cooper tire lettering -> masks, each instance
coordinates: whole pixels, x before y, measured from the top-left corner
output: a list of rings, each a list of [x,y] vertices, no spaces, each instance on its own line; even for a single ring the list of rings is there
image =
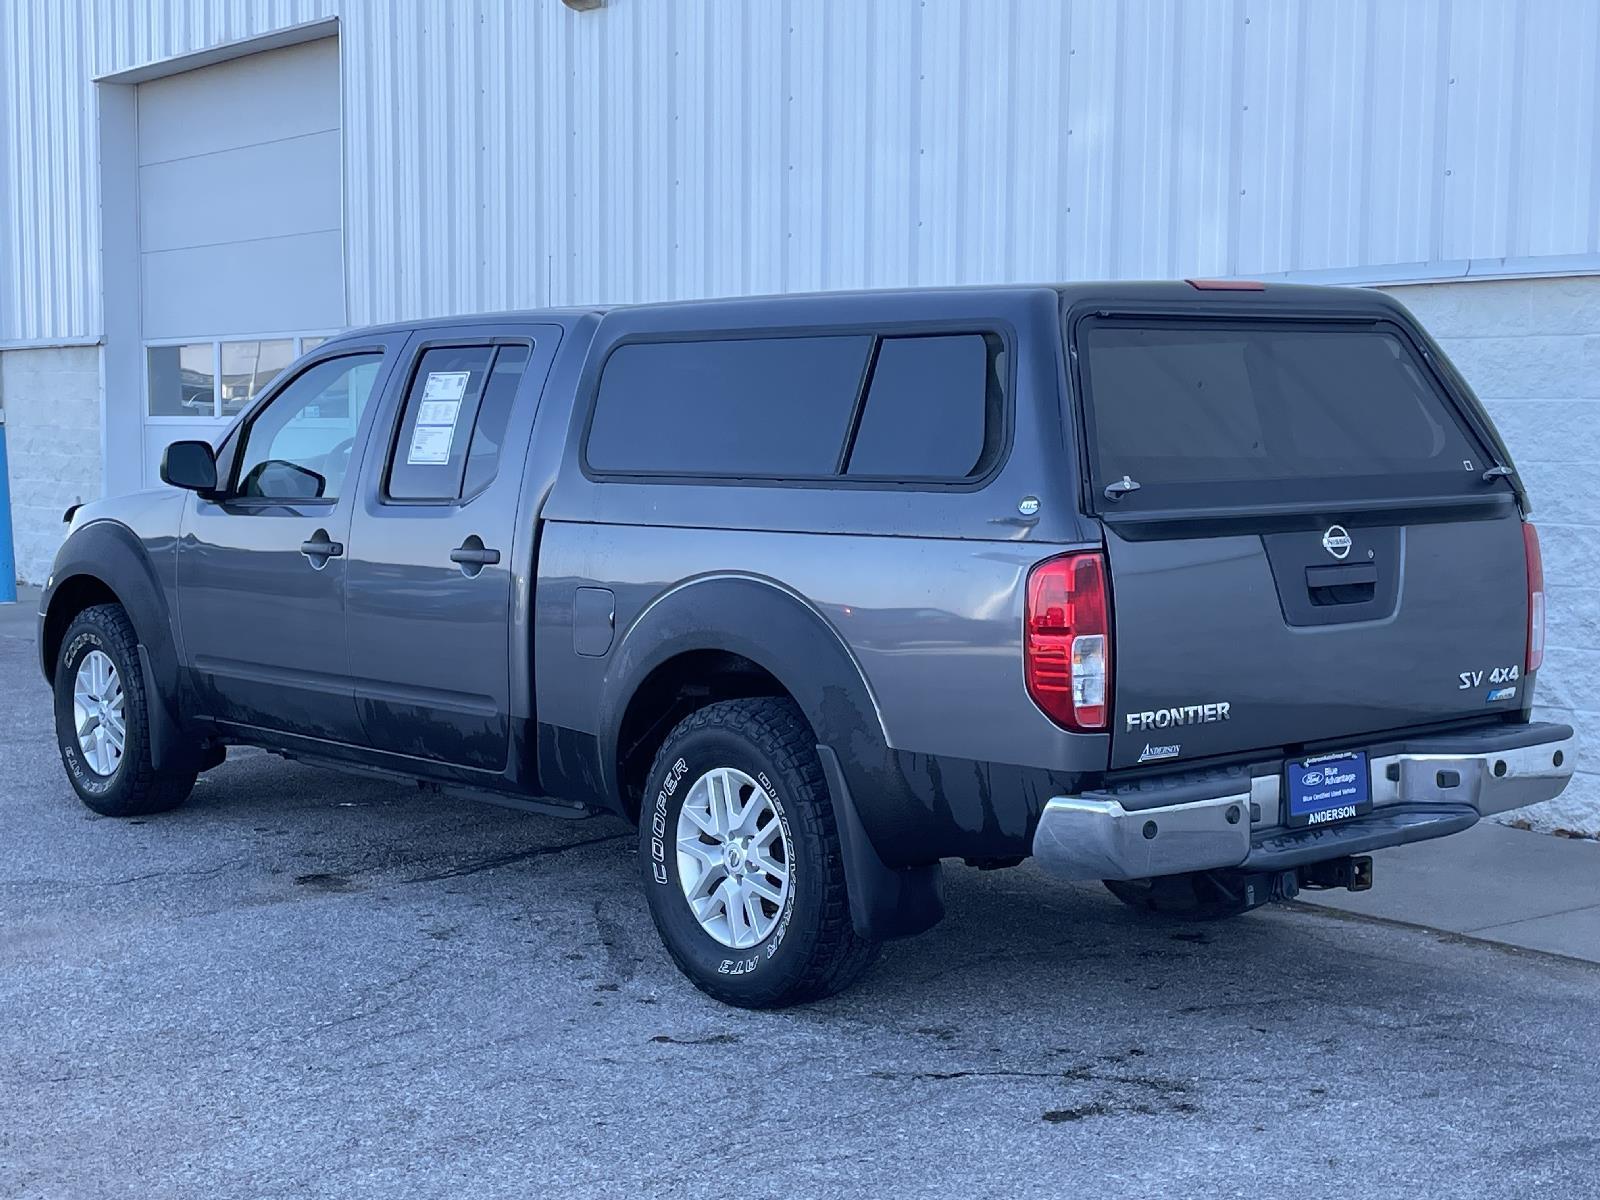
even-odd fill
[[[856,935],[851,919],[831,796],[824,781],[814,735],[793,702],[784,697],[714,702],[684,718],[666,737],[648,776],[649,811],[640,828],[640,857],[654,887],[646,887],[647,902],[669,954],[693,983],[716,998],[743,1007],[772,1008],[832,994],[854,980],[874,959],[878,945]]]
[[[668,881],[665,840],[666,836],[668,801],[672,798],[688,768],[686,761],[681,756],[672,763],[657,792],[649,823],[650,834],[649,849],[652,865],[652,880],[659,885],[665,885]]]

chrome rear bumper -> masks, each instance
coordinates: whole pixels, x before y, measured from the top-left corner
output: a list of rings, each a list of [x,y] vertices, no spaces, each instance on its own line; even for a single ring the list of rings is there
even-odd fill
[[[1553,798],[1564,790],[1573,772],[1574,735],[1567,725],[1525,725],[1522,744],[1484,749],[1462,748],[1472,738],[1442,737],[1410,741],[1402,751],[1369,758],[1372,812],[1334,826],[1284,828],[1280,811],[1280,775],[1232,776],[1217,785],[1217,794],[1195,798],[1193,781],[1183,781],[1183,801],[1163,804],[1160,786],[1053,798],[1047,802],[1034,835],[1033,854],[1047,870],[1067,880],[1136,879],[1201,870],[1232,868],[1270,870],[1458,832],[1484,817]]]

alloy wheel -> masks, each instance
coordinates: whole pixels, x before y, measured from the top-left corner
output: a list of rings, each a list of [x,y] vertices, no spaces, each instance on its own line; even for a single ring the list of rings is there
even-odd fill
[[[783,913],[791,885],[792,846],[772,797],[750,776],[733,768],[716,768],[703,774],[691,787],[679,814],[677,825],[677,861],[680,886],[703,931],[722,945],[742,950],[759,944],[774,931]]]
[[[124,710],[125,695],[119,673],[109,657],[97,648],[86,654],[76,670],[73,693],[74,723],[81,754],[92,771],[106,778],[114,774],[123,756],[126,737]]]

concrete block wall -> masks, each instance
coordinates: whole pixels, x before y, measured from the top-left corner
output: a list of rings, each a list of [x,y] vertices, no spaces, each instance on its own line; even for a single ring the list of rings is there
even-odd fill
[[[13,523],[18,578],[27,584],[44,582],[64,532],[62,513],[72,503],[98,498],[101,492],[100,350],[93,346],[0,350],[0,404],[5,410]]]
[[[1539,715],[1572,723],[1582,739],[1574,781],[1563,798],[1507,817],[1508,822],[1529,821],[1537,828],[1600,835],[1600,277],[1457,282],[1388,288],[1436,337],[1485,404],[1504,437],[1531,495],[1534,519],[1540,530],[1547,587],[1547,655],[1538,682]]]

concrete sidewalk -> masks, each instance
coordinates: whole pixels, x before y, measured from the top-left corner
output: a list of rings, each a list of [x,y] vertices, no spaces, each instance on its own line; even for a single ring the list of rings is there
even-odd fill
[[[1300,899],[1318,907],[1430,928],[1483,940],[1600,963],[1600,841],[1528,832],[1485,821],[1460,835],[1375,852],[1373,889],[1367,892],[1302,892]]]

